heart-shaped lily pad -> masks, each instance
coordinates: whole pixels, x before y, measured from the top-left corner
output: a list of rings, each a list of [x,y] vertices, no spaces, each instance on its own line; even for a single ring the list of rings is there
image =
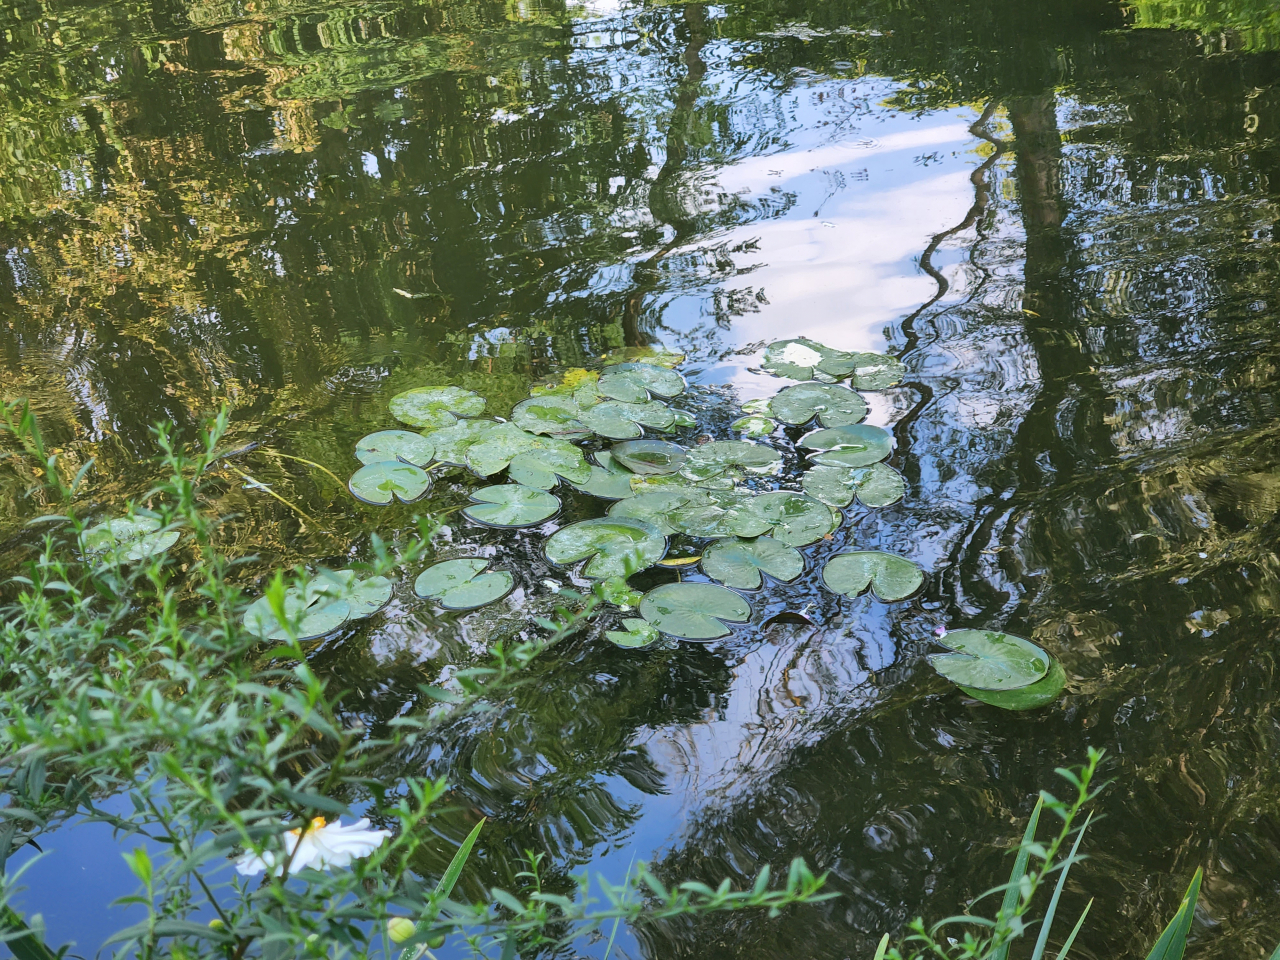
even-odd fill
[[[762,368],[775,375],[798,380],[814,380],[832,382],[851,376],[854,388],[880,389],[899,382],[905,373],[903,365],[894,358],[872,353],[850,353],[833,349],[806,338],[773,342],[766,348]]]
[[[474,392],[453,386],[415,388],[395,395],[389,403],[389,412],[399,421],[418,428],[432,430],[454,425],[461,418],[478,417],[484,410],[486,401]]]
[[[776,471],[782,463],[781,453],[768,446],[741,440],[735,441],[712,441],[689,449],[685,464],[680,471],[683,476],[696,481],[700,481],[733,473],[754,474],[767,474]]]
[[[298,640],[304,641],[316,639],[336,631],[351,617],[352,609],[347,600],[335,600],[321,591],[306,591],[302,594],[290,589],[284,597],[285,619],[296,626]],[[288,629],[277,617],[266,597],[261,597],[248,607],[243,619],[246,628],[252,635],[271,640],[288,640],[290,636]]]
[[[464,419],[452,426],[435,431],[430,434],[435,447],[435,458],[441,463],[465,466],[467,462],[466,455],[471,446],[481,441],[492,431],[504,425],[492,420]]]
[[[363,502],[375,505],[387,505],[397,498],[403,502],[410,503],[422,497],[430,487],[431,480],[429,475],[419,467],[397,461],[382,461],[368,464],[359,469],[349,480],[350,493]]]
[[[561,506],[559,499],[547,492],[517,483],[484,487],[471,493],[471,499],[478,504],[466,508],[461,512],[471,520],[493,527],[514,528],[531,526],[545,521],[557,513]]]
[[[81,534],[81,546],[88,553],[101,556],[108,555],[120,562],[135,562],[150,558],[164,552],[179,540],[180,532],[173,530],[161,531],[161,522],[155,518],[136,516],[111,519],[87,529]]]
[[[399,460],[415,466],[424,467],[430,463],[434,456],[434,441],[420,434],[401,430],[386,430],[367,435],[357,442],[355,454],[362,464]]]
[[[610,506],[609,516],[636,519],[650,523],[666,536],[680,532],[667,521],[673,511],[695,502],[700,504],[706,502],[706,494],[701,489],[684,486],[671,487],[637,493]]]
[[[864,424],[856,424],[832,428],[815,430],[800,439],[799,446],[820,451],[810,456],[814,462],[823,465],[853,467],[867,466],[885,459],[892,452],[893,444],[892,436],[881,428]]]
[[[613,516],[579,522],[561,528],[547,540],[545,551],[548,560],[559,565],[566,565],[591,557],[584,570],[586,576],[593,579],[605,579],[611,577],[627,577],[656,563],[666,554],[667,539],[656,526],[642,520]]]
[[[635,475],[613,459],[607,451],[598,451],[593,455],[599,465],[591,465],[591,477],[584,483],[573,483],[574,488],[602,499],[617,500],[629,498],[635,494],[630,483]]]
[[[778,491],[758,495],[752,498],[749,505],[750,512],[757,517],[770,529],[774,538],[792,547],[804,546],[820,540],[837,527],[841,519],[827,504],[805,495],[788,491]]]
[[[895,470],[882,462],[862,467],[814,466],[803,474],[802,484],[806,493],[834,507],[847,507],[855,497],[866,507],[882,507],[898,502],[905,494],[906,486],[904,478]]]
[[[939,673],[961,686],[987,691],[1008,691],[1029,686],[1048,674],[1051,657],[1037,645],[1023,638],[1002,632],[966,629],[945,633],[937,642],[955,652],[929,655],[930,662]]]
[[[751,605],[738,594],[722,586],[700,583],[672,583],[653,588],[641,602],[640,611],[645,620],[663,633],[689,640],[713,640],[727,635],[731,632],[724,622],[746,622],[751,616]]]
[[[778,425],[776,421],[766,416],[756,415],[748,415],[731,422],[730,428],[738,431],[748,437],[766,437],[772,434]]]
[[[607,401],[582,410],[579,419],[595,433],[603,437],[620,440],[634,439],[643,435],[642,427],[649,427],[658,430],[669,430],[675,426],[676,419],[674,413],[665,405],[657,401],[650,400],[638,403]]]
[[[572,482],[586,482],[590,477],[590,469],[578,447],[565,440],[528,433],[512,423],[503,423],[488,431],[477,441],[468,446],[466,452],[466,464],[480,476],[489,476],[511,466],[518,457],[521,462],[514,465],[518,475],[513,478],[526,484],[542,487],[554,485],[554,475],[559,475]]]
[[[601,372],[597,387],[600,394],[616,400],[633,403],[646,401],[652,396],[670,399],[682,393],[686,383],[678,373],[658,365],[646,363],[622,363],[605,367]]]
[[[660,440],[635,440],[614,444],[610,452],[614,460],[634,473],[644,475],[664,475],[676,473],[686,461],[687,453],[685,448],[677,444]]]
[[[544,394],[520,402],[512,409],[512,421],[526,431],[569,439],[584,438],[591,435],[592,429],[579,419],[582,409],[572,396],[556,394]]]
[[[796,549],[778,540],[763,536],[753,539],[724,539],[715,541],[706,550],[701,559],[703,573],[729,587],[746,590],[759,589],[763,583],[762,572],[781,582],[794,581],[805,569],[804,559]]]
[[[868,410],[866,403],[858,393],[838,384],[810,382],[797,384],[783,389],[769,403],[774,418],[791,425],[804,425],[816,417],[824,427],[834,427],[859,423],[866,417]]]
[[[768,533],[775,523],[752,509],[755,498],[750,492],[738,490],[705,490],[700,495],[692,491],[687,502],[669,511],[665,519],[672,528],[688,536],[703,538],[715,538],[731,536],[754,537]]]
[[[606,631],[606,637],[619,647],[630,648],[638,648],[648,646],[660,640],[660,632],[645,620],[637,618],[624,618],[622,623],[626,630],[620,631]]]
[[[345,569],[333,571],[322,569],[307,583],[307,590],[323,594],[332,600],[342,600],[347,602],[350,608],[349,620],[368,617],[382,609],[390,601],[394,584],[389,578],[378,576],[361,578],[355,570]]]
[[[510,572],[501,570],[484,573],[490,562],[482,558],[463,558],[437,563],[423,571],[415,581],[414,588],[418,596],[435,600],[444,608],[450,610],[471,610],[502,599],[514,589],[514,578]]]
[[[877,551],[857,551],[835,555],[827,562],[822,573],[824,585],[833,592],[854,598],[870,587],[877,598],[887,602],[902,600],[914,594],[923,583],[923,573],[917,565],[898,555]]]
[[[1017,711],[1036,709],[1058,700],[1065,686],[1066,675],[1063,667],[1057,660],[1053,660],[1047,673],[1042,678],[1027,686],[1009,690],[993,691],[964,686],[960,686],[961,691],[973,698],[1003,709]]]

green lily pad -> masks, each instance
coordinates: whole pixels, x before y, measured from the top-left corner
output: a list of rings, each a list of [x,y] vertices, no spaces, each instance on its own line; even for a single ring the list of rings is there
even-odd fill
[[[512,422],[528,432],[570,439],[589,437],[593,430],[579,419],[582,409],[572,396],[545,394],[519,402],[512,410]]]
[[[906,374],[906,368],[898,359],[886,355],[873,353],[859,353],[851,355],[856,358],[855,368],[850,375],[850,384],[853,389],[874,390],[883,389],[900,382]]]
[[[672,408],[672,412],[674,420],[671,430],[692,428],[697,426],[696,418],[691,414],[684,410],[676,408]]]
[[[349,480],[349,488],[354,497],[366,503],[376,505],[390,504],[396,498],[408,504],[422,497],[430,487],[431,477],[419,467],[396,461],[382,461],[368,464],[356,471]]]
[[[109,554],[119,562],[136,562],[153,557],[169,549],[181,536],[176,530],[162,531],[160,520],[141,516],[115,518],[86,529],[81,535],[81,546],[88,553],[101,556]]]
[[[544,488],[554,485],[554,475],[559,475],[572,482],[586,482],[590,477],[590,469],[578,447],[563,439],[535,435],[521,429],[513,423],[503,423],[488,431],[477,441],[467,446],[466,463],[479,476],[490,476],[510,466],[519,458],[519,463],[514,464],[517,481]]]
[[[612,459],[636,474],[647,475],[664,475],[676,473],[685,462],[687,454],[685,448],[677,444],[660,440],[635,440],[614,444],[610,451]]]
[[[612,351],[603,358],[608,363],[628,362],[643,363],[669,368],[673,368],[679,365],[685,359],[685,355],[674,351],[668,351],[664,346],[641,346],[639,347],[626,347]]]
[[[797,384],[783,389],[769,402],[772,413],[778,420],[791,425],[803,425],[815,418],[825,427],[834,427],[859,423],[866,417],[868,410],[866,403],[858,393],[841,385],[811,382]]]
[[[744,414],[764,416],[768,417],[772,416],[770,402],[770,398],[761,397],[745,401],[739,407]]]
[[[688,451],[686,462],[680,472],[684,476],[697,482],[735,472],[750,474],[766,474],[774,472],[781,466],[782,458],[779,452],[766,445],[738,440],[734,441],[713,441],[694,447]]]
[[[608,511],[610,516],[637,519],[651,524],[667,536],[680,532],[667,521],[673,510],[687,506],[692,502],[706,503],[705,492],[695,488],[680,486],[637,493],[612,505]]]
[[[929,655],[930,662],[940,674],[960,686],[985,691],[1008,691],[1029,687],[1048,673],[1052,659],[1043,649],[1023,638],[1001,632],[965,629],[944,634],[937,642],[955,652]]]
[[[486,401],[474,392],[453,386],[415,388],[396,395],[389,401],[389,412],[400,422],[422,429],[434,429],[452,426],[461,418],[478,417],[484,410]]]
[[[887,602],[902,600],[914,594],[923,583],[923,573],[917,565],[898,555],[877,551],[857,551],[835,555],[825,565],[822,575],[824,585],[832,592],[854,598],[870,587],[877,598]]]
[[[463,558],[436,563],[421,573],[414,583],[415,593],[421,597],[435,600],[445,609],[462,611],[474,609],[505,598],[514,589],[514,578],[510,572],[502,570],[485,573],[490,561],[482,558]]]
[[[593,455],[599,465],[590,465],[591,477],[584,483],[573,483],[574,488],[602,499],[613,500],[627,499],[635,494],[630,484],[634,474],[615,461],[607,451],[599,451]]]
[[[970,697],[1003,709],[1015,711],[1037,709],[1055,701],[1060,697],[1066,683],[1065,670],[1057,660],[1053,660],[1049,670],[1044,677],[1027,686],[1011,690],[994,691],[962,686],[958,688]]]
[[[713,542],[705,551],[701,560],[703,572],[728,587],[745,590],[759,589],[763,583],[762,572],[781,582],[792,582],[804,572],[805,564],[803,557],[795,548],[772,538],[762,536],[754,539],[724,539]]]
[[[775,431],[778,425],[776,421],[766,416],[754,415],[748,415],[731,422],[730,428],[738,431],[748,437],[767,437]]]
[[[766,348],[762,368],[775,375],[797,380],[813,380],[834,382],[851,376],[854,388],[871,389],[884,388],[900,381],[905,372],[903,365],[894,358],[875,353],[851,353],[830,348],[806,338],[774,342]]]
[[[716,538],[732,536],[753,537],[768,533],[774,524],[753,509],[754,496],[750,492],[737,490],[706,490],[699,496],[694,495],[684,504],[670,511],[666,518],[668,524],[680,533],[697,538]]]
[[[615,401],[607,401],[582,410],[579,419],[595,433],[606,438],[620,440],[634,439],[643,435],[642,426],[658,430],[668,430],[675,426],[675,415],[667,406],[657,401],[650,400],[640,403],[630,403]]]
[[[567,565],[591,557],[584,570],[586,576],[593,579],[625,578],[658,562],[666,554],[667,539],[656,526],[642,520],[613,516],[579,522],[561,528],[548,539],[545,548],[546,558],[557,565]]]
[[[669,399],[682,393],[685,388],[684,379],[674,371],[658,365],[646,363],[622,363],[605,367],[601,372],[597,387],[598,393],[615,400],[631,403],[645,402],[653,396]]]
[[[453,426],[440,429],[430,434],[435,447],[435,457],[441,463],[465,466],[467,462],[466,458],[469,448],[483,439],[492,431],[502,426],[498,421],[473,419],[461,420]]]
[[[713,640],[727,635],[731,632],[724,622],[746,622],[751,616],[751,605],[738,594],[722,586],[699,583],[674,583],[660,586],[650,591],[641,602],[640,611],[646,621],[661,632],[688,640]]]
[[[893,446],[892,436],[881,428],[864,424],[856,424],[832,428],[815,430],[800,439],[799,446],[820,451],[810,456],[814,462],[823,465],[853,467],[867,466],[885,459],[892,452]]]
[[[621,622],[626,629],[622,631],[606,631],[606,637],[619,647],[630,648],[638,648],[648,646],[656,642],[661,638],[659,631],[643,619],[635,618],[626,618]]]
[[[809,496],[789,491],[779,491],[758,495],[752,498],[748,507],[749,511],[763,522],[776,540],[793,547],[803,546],[819,541],[838,526],[841,518],[826,504]]]
[[[814,466],[803,474],[802,484],[806,493],[834,507],[847,507],[855,497],[866,507],[881,507],[890,505],[902,499],[906,490],[905,480],[900,473],[882,462],[861,467]]]
[[[349,619],[367,618],[380,610],[391,600],[394,584],[390,579],[380,576],[361,578],[356,571],[348,569],[333,571],[322,569],[307,585],[309,590],[323,594],[333,600],[342,600],[347,602],[350,608]]]
[[[284,593],[284,618],[296,626],[298,641],[305,641],[319,638],[338,630],[353,614],[352,605],[345,599],[335,599],[331,592],[332,583],[318,583],[315,577],[300,589],[291,588]],[[250,633],[263,639],[281,641],[290,639],[290,632],[277,616],[266,597],[260,597],[244,613],[243,624]]]
[[[436,446],[431,440],[419,433],[411,433],[407,430],[380,430],[356,441],[356,458],[362,463],[381,463],[387,460],[396,460],[412,464],[416,467],[426,467],[435,455]]]
[[[558,512],[561,505],[559,499],[548,492],[516,483],[484,487],[471,493],[471,498],[477,505],[465,508],[462,513],[471,520],[493,527],[514,528],[531,526],[546,521]]]

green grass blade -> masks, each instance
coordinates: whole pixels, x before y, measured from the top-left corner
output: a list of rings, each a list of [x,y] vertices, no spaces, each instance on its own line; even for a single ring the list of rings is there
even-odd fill
[[[1077,936],[1084,924],[1086,918],[1092,906],[1093,900],[1091,899],[1087,904],[1071,933],[1063,945],[1062,949],[1058,954],[1056,960],[1066,960],[1067,955]]]
[[[449,866],[436,887],[435,894],[437,899],[448,898],[451,894],[454,887],[486,822],[486,818],[482,818],[464,841],[455,854]]]
[[[1278,944],[1275,951],[1273,953],[1270,958],[1270,960],[1280,960],[1280,944]]]
[[[1182,960],[1186,946],[1186,939],[1189,933],[1202,881],[1202,868],[1197,870],[1178,910],[1148,955],[1147,960]]]
[[[1048,938],[1058,905],[1070,868],[1077,860],[1078,849],[1092,820],[1091,814],[1077,836],[1070,853],[1062,868],[1050,902],[1043,919],[1037,940],[1030,960],[1042,960],[1047,944]]]
[[[875,956],[872,960],[883,960],[887,952],[890,940],[889,934],[885,933],[879,943]],[[1280,947],[1277,951],[1280,952]]]
[[[1037,801],[1025,832],[1015,862],[1008,887],[1007,886],[1000,911],[1007,915],[1012,915],[1018,904],[1020,893],[1020,883],[1026,873],[1030,856],[1029,845],[1033,842],[1043,806],[1043,797]],[[1008,960],[1010,944],[1006,943],[998,947],[992,955],[992,960]]]
[[[4,941],[4,945],[10,950],[16,960],[56,960],[56,955],[29,927],[21,917],[9,906],[0,907],[0,928],[13,938]]]

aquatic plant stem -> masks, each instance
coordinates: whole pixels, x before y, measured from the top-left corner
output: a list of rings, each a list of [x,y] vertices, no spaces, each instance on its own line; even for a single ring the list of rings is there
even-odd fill
[[[318,522],[299,507],[291,502],[248,474],[229,464],[224,464],[225,468],[231,470],[287,506],[308,521],[319,526]]]
[[[317,468],[330,476],[340,487],[345,488],[346,484],[335,474],[329,469],[318,463],[308,459],[284,453],[275,450],[259,448],[259,452],[265,453],[269,455],[290,459]]]

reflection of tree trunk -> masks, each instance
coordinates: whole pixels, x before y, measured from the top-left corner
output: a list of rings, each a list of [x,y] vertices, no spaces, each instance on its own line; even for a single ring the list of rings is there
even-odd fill
[[[649,190],[649,210],[656,222],[668,224],[675,230],[672,238],[651,256],[637,264],[633,271],[633,287],[625,301],[622,322],[626,346],[645,346],[653,339],[640,328],[640,317],[645,298],[658,284],[660,261],[689,238],[696,228],[695,218],[688,214],[680,198],[681,175],[689,154],[688,142],[695,117],[695,109],[707,67],[700,54],[710,38],[704,5],[690,4],[683,9],[683,22],[689,36],[682,57],[686,73],[678,85],[667,129],[664,163]]]

